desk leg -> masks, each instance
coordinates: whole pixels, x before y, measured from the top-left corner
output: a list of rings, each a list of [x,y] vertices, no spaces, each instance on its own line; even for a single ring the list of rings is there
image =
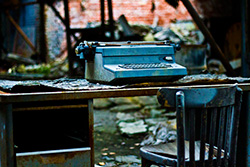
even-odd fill
[[[0,104],[0,166],[3,167],[14,167],[14,159],[15,161],[14,153],[13,134],[13,129],[12,110],[12,105],[10,104]]]
[[[91,167],[94,167],[94,126],[93,111],[93,99],[89,99],[91,100],[88,100],[88,113],[89,129],[89,145],[91,149]]]

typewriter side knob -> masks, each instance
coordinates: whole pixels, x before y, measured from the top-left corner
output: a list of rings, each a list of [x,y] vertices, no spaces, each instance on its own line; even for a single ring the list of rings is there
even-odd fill
[[[81,42],[75,49],[75,53],[81,58],[79,59],[84,59],[88,61],[92,61],[94,58],[96,48],[97,44],[95,42],[93,45],[89,45],[87,42],[83,43]]]

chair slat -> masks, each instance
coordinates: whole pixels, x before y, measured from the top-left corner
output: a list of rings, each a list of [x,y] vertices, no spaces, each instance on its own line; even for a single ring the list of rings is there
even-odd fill
[[[190,130],[189,134],[190,138],[189,147],[189,151],[190,165],[188,166],[193,167],[195,167],[195,111],[194,109],[190,109],[189,111],[188,109],[189,114],[190,128],[189,126]]]
[[[201,167],[205,167],[205,147],[207,128],[207,110],[206,108],[202,110],[201,117],[201,122],[200,137],[201,141],[200,142],[200,165]]]
[[[185,151],[184,134],[184,129],[183,120],[185,111],[184,104],[184,96],[183,92],[180,91],[176,93],[176,103],[177,121],[177,154],[178,154],[177,159],[178,161],[177,166],[180,167],[184,167],[185,163]]]
[[[213,154],[214,156],[213,152],[214,150],[213,151],[215,140],[216,131],[217,117],[217,108],[213,108],[211,112],[211,121],[210,126],[209,141],[209,158],[208,156],[209,166],[212,167],[213,165]]]
[[[230,128],[231,124],[232,108],[232,106],[228,106],[230,107],[227,107],[226,118],[226,127],[224,145],[224,166],[227,167],[228,165],[228,158],[227,156],[229,152],[229,145],[231,137],[230,133],[231,127]]]
[[[241,105],[242,99],[242,93],[241,89],[237,88],[235,101],[235,105],[234,109],[232,113],[232,133],[231,140],[230,153],[229,162],[229,166],[236,166],[236,156],[238,133],[239,122],[240,112]]]
[[[221,166],[221,151],[223,144],[224,131],[225,125],[225,119],[226,107],[222,107],[221,109],[220,107],[220,112],[219,127],[218,135],[217,146],[218,149],[217,154],[217,165],[218,167]]]

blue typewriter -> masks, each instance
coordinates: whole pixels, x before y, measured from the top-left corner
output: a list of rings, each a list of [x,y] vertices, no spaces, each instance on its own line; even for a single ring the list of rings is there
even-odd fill
[[[146,82],[162,82],[175,80],[187,75],[187,69],[179,64],[176,64],[174,56],[176,51],[180,50],[180,46],[172,43],[168,41],[152,42],[89,42],[85,41],[75,48],[76,55],[85,60],[85,78],[91,82],[95,82],[111,84],[126,84]]]

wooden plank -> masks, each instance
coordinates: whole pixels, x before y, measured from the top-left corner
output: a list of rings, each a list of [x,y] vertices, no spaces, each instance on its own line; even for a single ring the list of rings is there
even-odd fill
[[[235,101],[235,105],[234,110],[232,114],[232,130],[231,134],[232,134],[231,138],[231,142],[230,153],[229,166],[236,166],[236,158],[237,144],[238,136],[239,120],[241,107],[242,97],[242,92],[239,90],[237,90],[236,95]]]
[[[218,149],[217,154],[217,166],[221,166],[221,151],[223,144],[224,131],[225,123],[225,119],[226,107],[224,107],[220,109],[220,113],[219,128],[218,136],[217,145]]]
[[[0,94],[0,102],[5,102],[3,103],[12,102],[28,102],[42,100],[55,100],[55,99],[59,100],[72,99],[72,100],[77,99],[88,99],[99,98],[120,97],[142,96],[145,96],[156,95],[158,90],[163,87],[145,87],[141,88],[127,88],[111,89],[93,90],[71,91],[46,92],[26,93],[18,93],[4,94]],[[214,85],[201,85],[179,86],[163,86],[168,88],[173,87],[186,88],[207,87],[220,87],[231,86],[235,84],[216,84]],[[237,85],[244,91],[250,91],[250,83],[243,83]]]
[[[180,91],[176,93],[176,100],[177,124],[177,148],[178,146],[177,150],[178,154],[177,159],[177,166],[180,167],[184,167],[185,165],[185,151],[184,134],[184,123],[183,118],[185,118],[184,115],[185,111],[184,104],[184,95],[182,91]]]
[[[201,136],[200,151],[200,166],[205,167],[205,146],[207,129],[207,109],[203,109],[202,113],[201,114],[201,131],[200,129],[201,133],[200,131]]]
[[[212,167],[213,165],[213,161],[214,151],[213,147],[214,149],[215,138],[216,132],[217,116],[217,109],[212,109],[211,118],[210,128],[209,137],[209,155],[208,159],[209,163],[209,167]]]
[[[11,16],[9,13],[9,12],[6,11],[5,13],[10,22],[12,23],[19,33],[23,38],[24,40],[30,47],[33,51],[34,53],[38,53],[35,47],[24,32],[23,31],[21,28]]]
[[[232,109],[233,111],[232,106],[228,106],[230,107],[227,107],[227,113],[225,114],[227,114],[226,118],[227,116],[226,127],[225,139],[224,146],[224,150],[226,157],[225,159],[224,157],[224,166],[227,167],[228,165],[228,158],[227,156],[229,152],[230,141],[231,137],[230,133],[231,127],[231,123]]]
[[[188,166],[195,167],[195,110],[193,109],[192,109],[187,112],[191,112],[189,114],[190,127],[189,127],[190,129],[189,134],[190,138],[189,147],[189,151],[190,165]]]

